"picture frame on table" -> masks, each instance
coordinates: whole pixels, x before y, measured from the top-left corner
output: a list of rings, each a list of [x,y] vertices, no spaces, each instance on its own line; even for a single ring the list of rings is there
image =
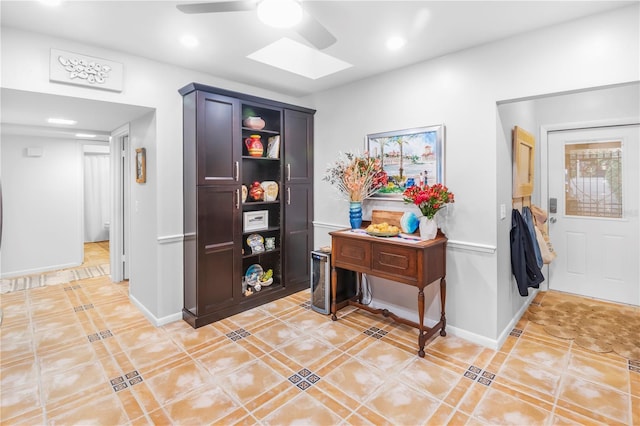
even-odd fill
[[[389,184],[372,196],[402,200],[402,194],[407,186],[429,184],[444,183],[444,156],[445,128],[443,124],[415,128],[370,134],[366,135],[366,150],[370,157],[381,159],[383,169],[387,172],[389,179]]]

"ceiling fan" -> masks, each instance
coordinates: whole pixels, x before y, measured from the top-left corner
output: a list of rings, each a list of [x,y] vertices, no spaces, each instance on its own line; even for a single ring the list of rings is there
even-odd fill
[[[184,4],[179,4],[176,6],[181,12],[189,14],[210,13],[237,12],[257,10],[259,18],[270,25],[282,27],[295,26],[295,30],[304,38],[315,47],[320,50],[324,49],[334,44],[337,40],[328,30],[306,11],[301,6],[298,0],[238,0],[234,1],[226,1],[202,3]],[[286,3],[297,10],[298,18],[298,22],[287,25],[279,25],[275,23],[266,22],[265,16],[271,11],[266,9],[271,6],[278,7]],[[280,12],[274,12],[274,18],[282,17],[284,14]]]

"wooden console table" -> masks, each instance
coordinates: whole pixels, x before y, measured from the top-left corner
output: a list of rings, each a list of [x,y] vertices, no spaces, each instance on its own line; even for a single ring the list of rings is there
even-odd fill
[[[336,307],[337,277],[336,268],[341,268],[357,272],[361,278],[362,273],[413,286],[418,288],[418,308],[419,323],[399,317],[386,309],[375,309],[363,304],[361,283],[358,287],[357,295],[348,301],[348,305],[352,305],[375,314],[381,314],[397,322],[417,328],[419,332],[418,344],[419,348],[418,355],[423,358],[425,342],[439,330],[441,336],[446,336],[445,302],[446,298],[446,250],[447,238],[439,233],[434,240],[423,241],[397,237],[387,238],[370,236],[363,231],[346,229],[329,233],[332,237],[331,276],[332,306],[331,304],[332,320],[337,321]],[[425,303],[424,288],[438,280],[440,284],[441,314],[440,321],[431,328],[424,326],[424,317]]]

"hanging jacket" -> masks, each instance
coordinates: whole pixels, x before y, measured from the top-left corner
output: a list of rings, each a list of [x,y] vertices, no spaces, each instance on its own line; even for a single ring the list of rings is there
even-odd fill
[[[528,296],[528,287],[539,288],[539,284],[545,280],[540,269],[537,264],[532,240],[527,226],[521,214],[517,209],[513,209],[512,214],[512,225],[510,233],[511,247],[511,260],[512,272],[516,281],[520,295],[524,297]]]
[[[529,233],[531,238],[532,244],[538,267],[538,268],[542,268],[543,264],[543,261],[540,248],[537,239],[535,230],[535,226],[533,218],[531,209],[526,206],[522,208],[522,215],[523,219],[526,224]]]

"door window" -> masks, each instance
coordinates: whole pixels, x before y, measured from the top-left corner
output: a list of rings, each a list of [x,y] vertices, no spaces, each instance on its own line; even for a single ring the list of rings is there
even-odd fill
[[[610,142],[595,142],[572,144],[565,145],[565,203],[567,215],[612,218],[622,218],[622,144],[619,140]]]

